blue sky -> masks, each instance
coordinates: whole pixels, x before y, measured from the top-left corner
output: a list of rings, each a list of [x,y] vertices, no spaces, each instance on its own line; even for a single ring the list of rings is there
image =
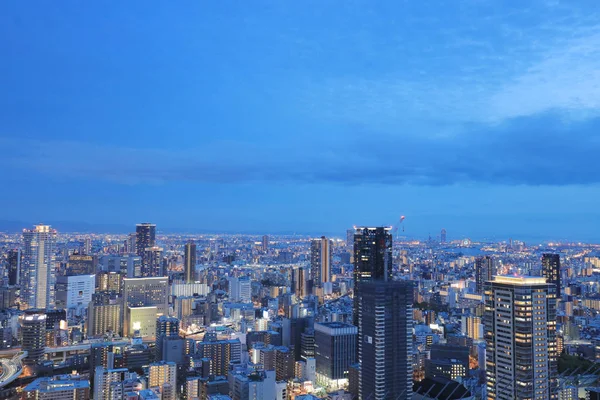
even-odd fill
[[[443,226],[451,238],[473,237],[600,240],[599,226],[600,82],[600,4],[595,1],[403,1],[256,1],[218,2],[72,2],[0,3],[0,176],[4,194],[0,198],[0,219],[16,221],[74,221],[128,225],[149,220],[168,230],[339,233],[354,224],[393,224],[401,213],[407,216],[405,234],[417,237],[436,236]]]

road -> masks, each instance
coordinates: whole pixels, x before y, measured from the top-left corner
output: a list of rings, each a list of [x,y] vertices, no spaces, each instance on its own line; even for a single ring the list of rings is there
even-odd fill
[[[0,375],[0,388],[1,388],[12,382],[20,376],[23,371],[22,359],[28,354],[26,352],[22,352],[18,354],[11,358],[0,358],[0,366],[1,370]]]

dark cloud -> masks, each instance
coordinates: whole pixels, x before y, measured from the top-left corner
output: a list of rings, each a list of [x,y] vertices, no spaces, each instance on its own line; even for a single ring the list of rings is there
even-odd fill
[[[350,128],[342,140],[339,135],[308,136],[297,138],[295,142],[262,143],[216,142],[199,149],[168,150],[164,149],[134,149],[103,147],[71,142],[25,142],[6,140],[2,142],[12,155],[0,160],[4,168],[25,169],[61,177],[106,180],[127,183],[181,181],[220,183],[268,182],[277,183],[328,183],[348,185],[393,184],[442,185],[473,183],[516,185],[559,185],[600,183],[596,156],[600,153],[600,118],[572,120],[559,113],[547,113],[531,117],[521,117],[496,125],[474,124],[463,128],[462,133],[446,136],[372,132],[364,128]]]

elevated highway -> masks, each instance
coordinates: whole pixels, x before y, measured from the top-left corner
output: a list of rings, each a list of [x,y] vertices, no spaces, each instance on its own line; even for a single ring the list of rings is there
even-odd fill
[[[0,388],[5,386],[12,382],[16,379],[22,374],[23,370],[22,360],[27,356],[27,352],[20,352],[16,354],[11,358],[0,358]]]

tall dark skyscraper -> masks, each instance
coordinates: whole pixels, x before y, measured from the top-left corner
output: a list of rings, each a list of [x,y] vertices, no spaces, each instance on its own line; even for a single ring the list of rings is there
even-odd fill
[[[447,239],[447,233],[446,229],[442,229],[440,235],[440,240],[442,244],[446,243]]]
[[[354,310],[353,322],[358,327],[358,298],[362,283],[374,280],[381,281],[387,281],[392,279],[392,236],[389,232],[391,228],[383,227],[360,227],[356,229],[354,237]]]
[[[263,235],[262,238],[262,251],[267,252],[269,247],[269,236],[267,235]]]
[[[542,255],[542,274],[546,279],[548,283],[552,283],[556,285],[556,296],[560,299],[561,294],[560,269],[560,255],[547,253]]]
[[[475,261],[476,285],[476,292],[482,294],[484,289],[484,285],[486,281],[491,281],[493,276],[496,273],[494,260],[491,256],[487,256],[477,257]]]
[[[148,248],[154,247],[156,244],[156,225],[149,223],[142,223],[136,225],[136,255],[143,257],[144,255],[144,251]]]
[[[360,369],[359,376],[359,400],[412,399],[412,326],[413,283],[404,281],[380,281],[374,280],[362,282],[358,296],[358,349]]]
[[[20,249],[12,249],[8,251],[7,260],[8,280],[8,284],[12,286],[13,285],[19,285],[20,281],[21,261],[22,257]]]
[[[190,241],[185,244],[184,259],[184,269],[185,279],[186,283],[191,283],[195,281],[196,252],[196,244],[192,241]]]
[[[325,283],[331,281],[331,241],[323,235],[321,238],[311,240],[311,278],[313,281],[313,285],[321,287]]]

